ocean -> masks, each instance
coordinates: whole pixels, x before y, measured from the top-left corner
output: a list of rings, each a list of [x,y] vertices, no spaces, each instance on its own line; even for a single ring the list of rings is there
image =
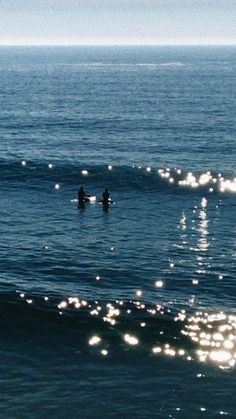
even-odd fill
[[[0,383],[0,418],[47,418],[205,418],[236,417],[236,403],[233,396],[236,389],[236,312],[235,308],[236,286],[236,137],[236,47],[0,47],[0,89],[1,101],[0,124],[0,256],[0,304],[1,308]],[[82,208],[77,207],[77,194],[81,185],[94,198]],[[106,211],[99,202],[106,187],[113,202]]]

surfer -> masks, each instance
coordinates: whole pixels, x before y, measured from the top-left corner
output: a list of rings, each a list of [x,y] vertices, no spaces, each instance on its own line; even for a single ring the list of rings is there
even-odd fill
[[[83,207],[85,202],[89,201],[89,199],[88,199],[90,195],[86,194],[85,190],[84,190],[83,186],[81,186],[78,192],[78,205],[79,207]]]
[[[102,195],[102,203],[104,208],[108,208],[111,202],[110,197],[110,195],[108,189],[106,188]]]

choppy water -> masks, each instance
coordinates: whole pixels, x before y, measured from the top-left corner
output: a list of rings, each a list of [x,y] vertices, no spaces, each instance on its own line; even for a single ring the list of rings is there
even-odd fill
[[[0,48],[0,92],[1,96],[0,135],[1,234],[0,239],[1,261],[0,269],[1,345],[0,414],[4,417],[30,418],[67,416],[86,418],[115,417],[186,418],[236,416],[236,407],[232,395],[235,389],[236,333],[235,290],[235,261],[236,257],[235,224],[236,189],[235,172],[235,84],[236,48],[147,48]],[[81,210],[77,208],[77,190],[81,184],[97,200]],[[109,188],[114,203],[108,211],[104,211],[98,201],[105,187]]]

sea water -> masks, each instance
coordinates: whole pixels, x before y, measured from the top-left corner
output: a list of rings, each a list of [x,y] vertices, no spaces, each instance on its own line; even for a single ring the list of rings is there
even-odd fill
[[[0,416],[4,418],[107,418],[199,418],[236,417],[235,389],[236,335],[235,287],[236,261],[236,169],[235,165],[236,47],[62,47],[6,48],[0,47],[0,89],[1,101],[0,124],[0,249],[1,253],[0,272],[1,335],[0,356]],[[96,200],[81,208],[77,208],[77,193],[81,184]],[[113,203],[106,212],[98,201],[105,188],[109,189]]]

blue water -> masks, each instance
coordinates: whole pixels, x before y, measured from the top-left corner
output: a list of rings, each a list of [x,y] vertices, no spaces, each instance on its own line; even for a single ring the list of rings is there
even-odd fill
[[[1,225],[0,246],[1,361],[0,374],[0,417],[7,418],[78,418],[199,418],[236,417],[235,392],[236,333],[235,288],[236,256],[236,171],[235,167],[236,47],[192,47],[6,48],[0,47],[0,88],[1,102],[0,125],[0,221]],[[77,206],[77,192],[81,184],[95,200],[80,210]],[[113,203],[106,212],[98,202],[105,187],[109,188]]]

